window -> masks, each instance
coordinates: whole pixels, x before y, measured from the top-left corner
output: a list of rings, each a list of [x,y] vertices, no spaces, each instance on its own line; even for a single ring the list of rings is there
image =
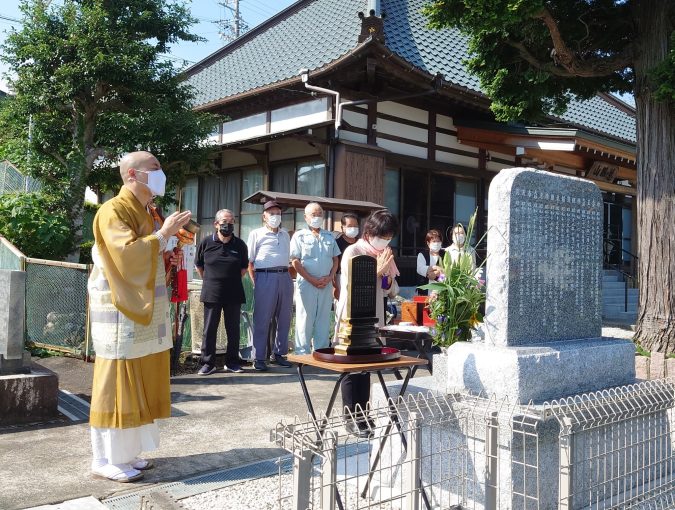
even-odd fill
[[[402,171],[401,181],[403,189],[402,196],[402,212],[400,219],[402,229],[402,238],[401,255],[415,256],[424,246],[424,241],[428,223],[427,218],[427,205],[429,201],[428,182],[428,176],[423,172]]]
[[[466,228],[472,215],[473,215],[476,209],[476,182],[457,180],[455,184],[455,194],[454,223],[462,223]]]
[[[261,214],[262,212],[262,205],[243,202],[243,200],[263,188],[263,174],[262,169],[249,169],[242,172],[241,189],[241,201],[240,228],[240,237],[246,241],[250,232],[256,228],[262,226]]]
[[[400,171],[397,169],[386,169],[384,179],[384,206],[395,215],[398,217],[400,213]],[[397,234],[392,240],[390,244],[392,248],[399,248],[399,235]]]
[[[432,174],[430,177],[431,182],[430,191],[430,214],[429,229],[437,229],[442,235],[443,246],[448,246],[451,242],[451,235],[453,223],[453,203],[454,179],[450,176],[439,174]]]
[[[400,173],[400,181],[402,202],[399,206],[402,236],[400,250],[400,256],[414,256],[426,247],[425,236],[428,229],[437,229],[442,233],[444,246],[448,246],[451,242],[452,227],[457,223],[461,223],[466,227],[477,206],[477,182],[460,180],[441,173],[402,169]],[[386,202],[386,206],[393,207],[399,205],[394,202]],[[387,185],[387,177],[385,177],[385,190]]]
[[[286,163],[274,166],[271,173],[271,189],[278,192],[291,193],[321,197],[325,196],[326,168],[322,161],[313,161],[309,162],[298,162]],[[290,231],[294,231],[305,226],[304,213],[303,209],[290,208],[282,213],[282,226]]]

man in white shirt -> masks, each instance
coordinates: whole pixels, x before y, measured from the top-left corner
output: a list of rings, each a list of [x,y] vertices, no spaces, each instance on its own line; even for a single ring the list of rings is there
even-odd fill
[[[269,328],[272,318],[276,319],[276,333],[273,351],[272,362],[285,367],[292,366],[284,357],[288,351],[288,337],[291,319],[293,298],[293,284],[288,271],[290,248],[290,238],[288,232],[281,227],[281,209],[276,201],[267,201],[263,207],[263,216],[264,226],[254,230],[249,234],[248,241],[249,264],[248,269],[249,275],[254,285],[253,343],[254,369],[266,372],[267,346]]]

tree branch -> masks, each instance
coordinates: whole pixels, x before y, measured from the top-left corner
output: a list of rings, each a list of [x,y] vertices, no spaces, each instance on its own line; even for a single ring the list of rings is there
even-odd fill
[[[601,77],[610,75],[617,71],[623,70],[631,64],[632,60],[632,45],[628,45],[618,54],[612,57],[604,58],[596,58],[588,60],[580,60],[575,52],[569,48],[562,35],[555,19],[547,7],[545,7],[533,17],[542,20],[547,27],[550,33],[554,48],[554,63],[566,69],[572,76],[581,77]]]
[[[550,62],[543,62],[536,57],[527,49],[523,43],[507,39],[506,43],[519,51],[520,56],[527,62],[536,68],[550,73],[553,75],[561,77],[570,78],[577,77],[577,75],[571,73],[565,69],[561,68]]]

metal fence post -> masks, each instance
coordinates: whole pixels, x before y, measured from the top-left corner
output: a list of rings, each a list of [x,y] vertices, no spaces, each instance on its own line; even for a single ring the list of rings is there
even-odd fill
[[[498,412],[494,411],[489,414],[486,420],[485,465],[485,510],[497,510],[498,490],[498,433],[499,429],[498,420]]]
[[[559,474],[559,510],[570,510],[572,507],[573,483],[573,448],[572,419],[565,415],[561,420],[561,430],[559,438],[559,457],[560,461]]]
[[[322,441],[322,452],[323,456],[321,474],[321,506],[322,510],[335,510],[336,502],[337,466],[337,432],[325,432]]]
[[[293,466],[293,478],[294,482],[293,499],[293,504],[292,508],[295,510],[306,510],[310,507],[311,485],[311,480],[313,457],[312,451],[308,450],[304,450],[299,453],[294,455]]]
[[[407,451],[407,455],[410,460],[408,476],[404,488],[406,496],[407,506],[407,510],[420,510],[420,504],[421,492],[422,432],[421,430],[422,420],[419,412],[410,412],[408,419],[408,425],[407,442],[408,446]]]
[[[84,358],[85,362],[91,361],[90,348],[91,350],[90,340],[91,342],[90,319],[90,297],[87,285],[86,311],[85,320],[85,349]],[[93,269],[93,264],[87,264],[87,276],[89,277]]]

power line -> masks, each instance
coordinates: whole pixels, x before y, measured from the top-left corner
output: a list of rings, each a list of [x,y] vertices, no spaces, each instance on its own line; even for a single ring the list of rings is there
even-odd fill
[[[23,23],[21,20],[7,16],[3,15],[0,15],[0,20],[2,20],[23,24]]]
[[[159,57],[169,60],[190,64],[195,64],[196,62],[180,57],[167,54],[158,54]]]
[[[244,20],[240,11],[240,0],[220,0],[218,3],[228,15],[222,19],[217,24],[220,29],[220,34],[221,38],[229,42],[237,38],[249,29],[248,25]]]
[[[261,12],[265,12],[268,16],[272,16],[278,12],[278,11],[270,7],[263,3],[259,0],[246,0],[249,2],[249,6],[251,6],[255,8],[259,11]]]

